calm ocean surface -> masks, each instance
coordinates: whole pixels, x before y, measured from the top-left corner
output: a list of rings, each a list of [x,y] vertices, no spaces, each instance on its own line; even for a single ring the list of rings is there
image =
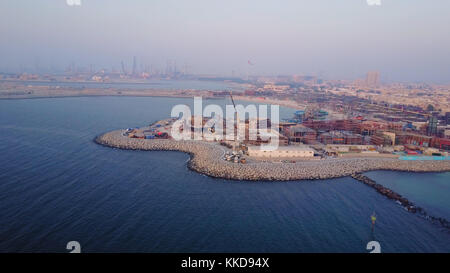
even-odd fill
[[[83,252],[366,252],[367,241],[376,240],[380,242],[382,252],[450,252],[450,233],[407,211],[369,187],[350,178],[315,181],[269,182],[244,182],[213,179],[188,170],[186,165],[189,155],[178,152],[160,152],[126,151],[99,146],[92,141],[96,135],[114,129],[145,125],[170,115],[171,106],[179,103],[192,104],[190,99],[135,97],[93,97],[87,98],[34,99],[24,100],[0,100],[0,252],[68,252],[65,248],[68,241],[80,241]],[[427,210],[429,214],[450,218],[450,173],[415,174],[377,171],[367,174],[378,182],[388,186]],[[371,232],[370,216],[375,209],[378,218],[374,232]],[[282,108],[281,117],[289,117],[294,110]],[[215,100],[210,103],[225,104],[225,100]]]

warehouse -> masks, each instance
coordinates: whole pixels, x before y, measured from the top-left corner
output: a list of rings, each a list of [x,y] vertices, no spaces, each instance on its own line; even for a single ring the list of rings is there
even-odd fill
[[[281,146],[274,150],[267,149],[263,146],[248,146],[248,152],[249,156],[258,157],[279,158],[283,158],[306,157],[314,157],[314,150],[307,146]]]

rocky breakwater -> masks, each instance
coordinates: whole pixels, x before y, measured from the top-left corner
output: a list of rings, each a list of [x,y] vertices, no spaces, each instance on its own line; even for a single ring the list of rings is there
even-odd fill
[[[358,181],[359,181],[366,185],[375,189],[379,193],[383,195],[392,200],[396,201],[399,205],[403,206],[406,210],[412,213],[416,213],[426,219],[436,224],[439,224],[446,229],[450,230],[450,222],[443,218],[430,215],[422,208],[417,206],[406,198],[388,188],[376,183],[375,181],[364,175],[360,173],[356,173],[351,175],[351,177]]]
[[[189,140],[177,141],[169,139],[143,139],[129,138],[123,135],[124,130],[116,130],[99,136],[94,140],[101,145],[123,149],[146,150],[165,150],[185,152],[191,154],[191,159],[188,164],[189,168],[206,175],[219,178],[239,180],[281,180],[326,179],[340,177],[373,170],[387,170],[421,172],[431,172],[450,171],[450,161],[408,161],[389,158],[344,158],[304,161],[298,161],[294,163],[256,162],[244,164],[233,163],[224,160],[223,156],[226,148],[216,143],[201,141]]]

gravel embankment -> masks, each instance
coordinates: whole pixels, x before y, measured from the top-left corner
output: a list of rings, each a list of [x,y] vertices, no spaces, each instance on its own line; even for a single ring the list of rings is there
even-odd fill
[[[165,150],[185,152],[191,154],[191,159],[188,164],[189,168],[203,174],[214,177],[220,178],[242,180],[292,180],[315,179],[323,179],[347,176],[352,174],[375,170],[411,171],[414,172],[435,172],[450,171],[450,161],[408,161],[389,158],[344,158],[307,161],[292,163],[281,163],[259,162],[244,164],[237,164],[223,160],[224,148],[218,144],[191,140],[186,141],[134,139],[123,136],[123,130],[116,130],[97,137],[95,141],[99,144],[115,148],[137,150]]]

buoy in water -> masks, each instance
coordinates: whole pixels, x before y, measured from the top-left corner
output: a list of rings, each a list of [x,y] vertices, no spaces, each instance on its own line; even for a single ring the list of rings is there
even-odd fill
[[[376,220],[376,216],[375,212],[371,215],[372,229],[373,230]]]

